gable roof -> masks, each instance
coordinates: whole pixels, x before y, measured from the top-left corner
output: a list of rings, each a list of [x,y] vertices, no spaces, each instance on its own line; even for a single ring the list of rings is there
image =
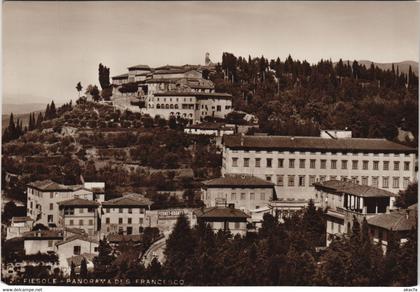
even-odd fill
[[[128,67],[128,70],[134,70],[138,69],[143,70],[149,70],[149,71],[151,70],[149,66],[148,65],[138,64],[140,65],[136,65]]]
[[[244,175],[226,175],[225,177],[221,177],[213,179],[203,182],[204,186],[208,188],[222,188],[226,187],[237,188],[271,188],[275,187],[273,183],[254,176]]]
[[[369,152],[398,153],[418,153],[415,148],[410,147],[383,139],[359,138],[348,138],[332,139],[317,137],[303,137],[281,136],[252,136],[228,135],[223,137],[223,144],[227,147],[237,149],[265,149],[272,150],[295,151],[313,151],[315,150],[323,152]]]
[[[199,209],[194,211],[195,215],[196,213],[197,218],[208,219],[224,218],[235,219],[245,219],[250,218],[250,216],[238,209],[226,207],[208,207],[210,208]]]
[[[142,238],[142,236],[140,235],[136,235],[130,234],[132,235],[126,235],[114,233],[107,235],[107,237],[108,241],[114,243],[118,243],[123,241],[126,242],[130,241],[135,242],[140,242]]]
[[[224,99],[231,99],[232,95],[227,93],[223,93],[209,92],[210,93],[203,92],[183,91],[166,91],[164,92],[158,92],[153,95],[156,96],[194,96],[198,98],[199,99],[211,98]]]
[[[410,231],[411,229],[416,227],[417,223],[417,218],[413,214],[409,214],[406,210],[401,210],[397,211],[394,211],[388,214],[381,214],[368,218],[367,221],[369,225],[376,226],[387,230],[398,231]]]
[[[61,192],[65,192],[81,190],[82,189],[87,191],[91,191],[87,189],[82,185],[66,185],[57,183],[49,179],[45,180],[41,180],[28,183],[27,186],[36,189],[40,191]]]
[[[46,240],[59,239],[63,239],[63,232],[60,230],[41,230],[37,231],[33,231],[25,232],[21,236],[26,240]]]
[[[376,187],[356,184],[349,181],[329,180],[329,181],[313,183],[316,189],[323,189],[327,191],[330,191],[338,193],[344,193],[353,195],[361,197],[395,197],[399,195],[393,193]]]
[[[113,199],[106,201],[103,202],[102,205],[104,208],[117,207],[135,207],[150,206],[152,203],[152,201],[146,198],[136,198],[123,196],[118,198]]]
[[[12,217],[12,223],[19,223],[31,221],[34,221],[31,217],[27,216],[14,216],[16,217]]]
[[[112,79],[127,79],[129,75],[127,74],[129,73],[127,73],[118,75],[112,77]]]
[[[56,242],[56,246],[58,246],[71,242],[75,240],[80,240],[97,244],[99,244],[99,241],[95,239],[89,237],[85,235],[81,235],[78,234],[67,237],[65,240],[64,240],[57,243]]]
[[[98,207],[100,204],[97,202],[92,200],[88,200],[80,198],[76,198],[72,199],[63,201],[56,203],[60,206],[58,207]]]

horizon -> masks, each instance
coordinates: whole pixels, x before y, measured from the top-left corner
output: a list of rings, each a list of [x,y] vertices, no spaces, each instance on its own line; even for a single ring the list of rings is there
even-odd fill
[[[157,2],[44,2],[38,3],[6,2],[3,6],[3,104],[44,103],[52,102],[61,103],[77,98],[76,83],[81,81],[84,88],[89,84],[99,84],[97,74],[99,62],[110,68],[110,76],[125,73],[128,66],[139,64],[146,64],[152,67],[165,65],[204,64],[204,54],[209,51],[212,62],[221,62],[222,53],[227,52],[244,57],[264,57],[270,60],[279,57],[282,61],[290,54],[293,59],[306,60],[313,65],[322,59],[337,62],[340,58],[344,60],[371,61],[375,63],[397,63],[407,61],[418,62],[418,2],[412,2],[348,2],[344,3],[328,2],[263,2],[212,2],[208,3],[182,2],[165,3],[165,9]]]

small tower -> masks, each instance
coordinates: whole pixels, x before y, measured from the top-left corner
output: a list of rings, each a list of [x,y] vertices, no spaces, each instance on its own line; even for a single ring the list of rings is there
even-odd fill
[[[208,66],[211,64],[211,61],[209,56],[211,55],[207,52],[206,51],[205,58],[205,65]]]

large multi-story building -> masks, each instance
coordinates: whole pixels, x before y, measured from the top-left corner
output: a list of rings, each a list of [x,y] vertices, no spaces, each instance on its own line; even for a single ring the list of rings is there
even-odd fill
[[[109,200],[102,203],[101,231],[103,234],[114,233],[118,233],[130,235],[131,234],[140,234],[143,228],[150,226],[150,218],[146,216],[146,211],[150,209],[151,201],[145,198],[122,197],[110,200]]]
[[[115,106],[122,108],[133,109],[133,104],[137,104],[136,100],[141,100],[141,112],[148,114],[153,117],[158,116],[168,119],[172,116],[189,120],[193,124],[203,121],[205,117],[223,118],[232,111],[232,95],[224,93],[216,93],[213,82],[203,78],[203,69],[208,68],[205,66],[195,66],[191,65],[177,66],[166,66],[155,68],[151,68],[145,65],[132,66],[128,68],[129,73],[112,77],[113,89],[113,102]]]
[[[342,138],[332,137],[328,135],[320,137],[263,136],[230,135],[223,138],[223,156],[222,175],[231,174],[246,174],[259,177],[275,184],[277,197],[281,199],[313,199],[314,192],[313,183],[329,180],[346,180],[395,192],[405,189],[412,182],[416,180],[417,166],[416,149],[382,139],[354,138]]]
[[[34,221],[34,225],[38,224],[42,224],[46,226],[54,227],[59,224],[59,211],[57,203],[63,201],[78,198],[89,200],[94,200],[94,195],[92,191],[87,189],[82,185],[65,185],[59,184],[50,180],[45,180],[43,181],[38,181],[32,182],[27,185],[27,215],[31,217]]]

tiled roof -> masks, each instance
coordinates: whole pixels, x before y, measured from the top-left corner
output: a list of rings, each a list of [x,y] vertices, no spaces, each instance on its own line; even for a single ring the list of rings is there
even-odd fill
[[[109,234],[107,237],[108,241],[115,243],[121,242],[124,241],[140,242],[142,238],[141,235],[126,235],[114,233],[113,234]]]
[[[140,64],[138,65],[136,65],[128,67],[128,70],[133,70],[137,69],[144,70],[150,70],[150,67],[148,65],[144,65]]]
[[[416,216],[410,214],[405,210],[401,210],[399,211],[395,211],[388,214],[381,214],[371,217],[367,219],[369,225],[375,226],[389,230],[398,231],[409,231],[417,226],[417,221]]]
[[[121,197],[110,200],[106,201],[105,200],[102,204],[103,207],[130,207],[139,206],[137,207],[145,206],[149,206],[153,203],[149,199],[145,198]]]
[[[56,246],[62,245],[70,242],[76,240],[80,240],[89,242],[98,244],[99,242],[98,240],[88,237],[88,236],[76,234],[66,238],[66,239],[57,243],[56,242]]]
[[[124,73],[126,74],[117,75],[112,77],[112,79],[127,79],[128,77],[128,73]]]
[[[315,188],[322,188],[331,190],[335,192],[349,194],[362,197],[395,197],[399,195],[376,187],[356,184],[349,181],[328,180],[330,181],[320,182],[314,183]]]
[[[215,122],[214,123],[210,122],[206,122],[202,123],[188,126],[185,128],[190,129],[194,129],[213,130],[230,129],[234,130],[234,126],[227,126],[227,125],[223,123],[219,123]]]
[[[303,137],[281,136],[252,136],[230,135],[224,137],[223,142],[226,147],[242,149],[271,149],[289,151],[306,151],[317,150],[321,152],[361,152],[408,153],[416,153],[417,149],[383,139],[359,138],[348,138],[332,139],[317,137]]]
[[[273,188],[274,184],[260,178],[254,176],[244,175],[226,175],[225,177],[221,177],[213,179],[203,182],[204,186],[208,188],[217,188],[217,187],[221,188],[225,187],[242,188]]]
[[[81,185],[66,185],[60,184],[48,179],[48,180],[37,181],[28,183],[27,186],[34,188],[41,191],[46,191],[63,192],[74,191],[82,189],[88,190]]]
[[[97,202],[92,200],[88,200],[79,198],[75,198],[73,199],[62,201],[57,203],[60,207],[63,206],[84,207],[98,207],[100,204]]]
[[[238,209],[237,209],[226,207],[208,207],[210,208],[199,209],[194,211],[198,219],[199,218],[207,219],[214,218],[212,219],[221,218],[239,219],[243,219],[250,218],[250,216]]]
[[[22,236],[25,240],[38,240],[57,239],[63,239],[63,232],[60,230],[41,230],[37,231],[31,231],[23,233]]]
[[[232,95],[227,93],[216,93],[214,92],[210,93],[202,92],[182,91],[168,91],[164,92],[161,92],[153,94],[156,96],[195,96],[198,98],[221,98],[228,99],[232,98]]]
[[[65,231],[66,231],[70,233],[81,235],[87,234],[85,233],[87,232],[83,229],[77,228],[71,228],[65,227]]]
[[[34,221],[31,217],[27,216],[23,216],[25,217],[12,217],[12,222],[15,223],[20,223],[30,221]]]

